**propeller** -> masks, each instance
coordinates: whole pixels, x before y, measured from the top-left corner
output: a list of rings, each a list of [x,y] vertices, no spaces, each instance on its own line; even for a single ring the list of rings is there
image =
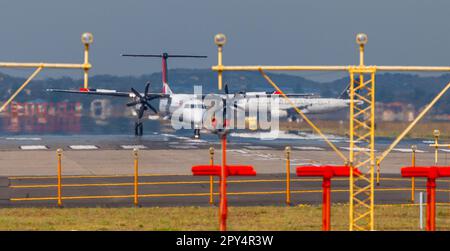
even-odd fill
[[[149,94],[150,82],[147,82],[146,86],[145,87],[144,95],[141,95],[136,89],[132,88],[131,89],[131,93],[132,91],[135,95],[135,100],[126,104],[129,107],[133,106],[140,105],[138,112],[138,117],[140,120],[143,116],[145,111],[149,109],[153,111],[156,115],[158,113],[156,109],[151,105],[149,101],[156,99],[160,97],[159,95],[151,95]]]
[[[227,98],[228,100],[230,92],[229,94],[228,84],[225,84],[224,90],[226,95],[226,100]],[[233,98],[235,98],[237,96],[241,96],[241,97],[245,95],[245,92],[239,92],[237,93],[233,93]],[[233,102],[233,107],[237,109],[243,110],[245,109],[241,107],[235,102]],[[226,107],[225,103],[224,103],[224,107]],[[225,102],[227,101],[223,101]]]
[[[213,133],[217,133],[219,137],[222,137],[228,133],[229,129],[226,128],[229,126],[230,120],[227,116],[227,110],[230,109],[236,109],[245,110],[245,109],[237,105],[236,101],[234,99],[237,95],[242,96],[244,95],[241,93],[234,93],[232,97],[231,97],[228,86],[226,83],[224,89],[225,94],[226,94],[224,98],[222,98],[223,105],[222,114],[222,122],[223,124],[221,129],[216,129]]]

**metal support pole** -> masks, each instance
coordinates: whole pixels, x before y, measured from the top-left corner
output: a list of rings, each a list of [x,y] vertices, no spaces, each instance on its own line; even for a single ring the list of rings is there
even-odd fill
[[[290,169],[290,163],[291,147],[287,146],[286,148],[285,146],[286,162],[286,205],[291,205],[291,189],[290,178],[291,174]]]
[[[434,139],[435,153],[435,160],[434,162],[436,166],[438,163],[438,155],[439,145],[439,141],[440,131],[436,129],[433,132]]]
[[[226,42],[226,36],[223,34],[216,34],[214,38],[215,44],[217,45],[218,49],[218,63],[217,67],[218,77],[218,89],[220,90],[222,89],[223,75],[223,65],[222,61],[223,50],[223,46]]]
[[[84,64],[77,64],[55,63],[28,63],[6,62],[0,62],[0,67],[9,68],[37,68],[21,86],[0,108],[0,112],[3,112],[4,110],[14,99],[29,83],[43,68],[62,69],[83,69],[84,73],[84,88],[88,88],[88,70],[92,67],[89,62],[89,46],[93,41],[93,35],[90,33],[82,33],[81,40],[84,45]]]
[[[266,80],[276,91],[280,93],[280,94],[284,99],[288,101],[293,108],[308,124],[313,130],[321,136],[324,140],[339,156],[346,163],[347,159],[337,147],[330,141],[314,123],[296,106],[288,97],[272,80],[261,68],[260,70],[259,70],[261,74]]]
[[[419,204],[420,208],[419,213],[420,220],[419,225],[420,229],[423,230],[423,192],[420,192],[419,195],[420,196],[419,199]]]
[[[322,215],[322,230],[325,231],[330,231],[331,221],[331,179],[324,176],[322,186],[323,190],[323,194]]]
[[[225,134],[221,137],[222,149],[222,162],[220,180],[221,178],[220,185],[220,206],[219,210],[220,214],[220,231],[226,231],[227,209],[226,181],[227,174],[226,163],[226,134]]]
[[[415,201],[415,177],[412,177],[411,180],[411,202],[414,203]],[[416,145],[412,145],[411,147],[412,153],[412,161],[411,166],[414,167],[415,167],[416,163],[416,153],[417,147]]]
[[[57,198],[58,196],[57,203],[58,207],[62,208],[62,176],[62,154],[63,150],[61,149],[57,149]]]
[[[89,66],[89,45],[90,44],[86,43],[84,49],[84,65],[83,69],[84,73],[84,88],[87,89],[88,87],[88,72],[90,68],[91,67],[86,67]]]
[[[436,215],[435,213],[436,207],[436,203],[435,199],[436,191],[435,192],[436,186],[436,182],[434,178],[428,178],[427,181],[427,223],[426,230],[429,231],[435,231],[436,229],[435,219]]]
[[[349,183],[350,181],[349,190],[349,231],[353,231],[354,212],[353,210],[354,206],[354,202],[353,198],[354,188],[353,184],[355,179],[353,169],[354,171],[354,151],[351,150],[354,148],[355,143],[353,139],[354,137],[354,119],[353,121],[354,114],[354,110],[355,105],[354,98],[355,98],[354,75],[352,72],[350,75],[350,98],[353,102],[350,102],[349,127],[349,136],[350,140],[349,145],[350,149],[349,154],[349,164],[350,168]]]
[[[14,93],[0,108],[0,112],[3,112],[4,110],[14,99],[30,82],[43,68],[44,67],[38,67],[28,78]]]
[[[367,38],[365,34],[361,33],[356,36],[356,40],[359,45],[360,62],[358,66],[349,70],[350,78],[350,123],[349,134],[350,138],[349,151],[349,164],[352,170],[357,169],[361,170],[361,174],[355,175],[352,171],[350,174],[350,189],[349,230],[374,230],[374,193],[376,160],[375,153],[375,69],[370,67],[366,67],[364,63],[364,51]]]
[[[212,205],[214,204],[214,178],[211,174],[210,179],[210,189],[209,204]],[[209,149],[210,159],[210,165],[213,166],[214,164],[214,147],[210,147]]]
[[[404,138],[406,134],[410,132],[411,130],[424,116],[434,105],[447,91],[450,87],[450,81],[441,91],[420,113],[409,125],[394,141],[388,148],[388,149],[383,152],[378,159],[379,162],[383,161],[384,159],[400,141]]]
[[[136,148],[133,149],[134,165],[134,206],[138,206],[138,170],[138,166],[139,162],[138,149]]]
[[[374,180],[379,186],[380,180],[380,164],[395,147],[440,99],[450,88],[450,82],[445,86],[378,158],[375,158],[374,147],[375,129],[375,71],[403,71],[450,72],[449,66],[366,66],[364,60],[364,47],[367,42],[367,35],[360,33],[356,36],[356,40],[359,45],[359,65],[337,66],[309,66],[305,65],[285,66],[262,65],[242,66],[224,66],[222,62],[222,47],[227,40],[223,34],[215,35],[215,42],[218,47],[218,65],[212,66],[212,70],[218,72],[218,87],[222,89],[222,73],[226,71],[259,71],[262,75],[291,105],[297,112],[327,143],[344,161],[344,163],[352,168],[360,168],[364,170],[361,176],[350,173],[350,207],[349,212],[350,230],[374,230]],[[350,151],[348,159],[321,132],[292,102],[263,71],[348,71],[350,75],[350,129],[349,133],[350,139]],[[361,151],[363,143],[370,151]],[[370,80],[364,81],[365,75],[370,75]],[[362,101],[361,104],[354,101]],[[375,177],[375,165],[377,173]]]
[[[222,90],[223,82],[223,72],[222,70],[218,70],[218,89],[221,90]],[[222,64],[222,54],[223,48],[222,46],[218,46],[218,66],[220,67]]]
[[[376,163],[376,185],[379,186],[380,184],[381,169],[380,164],[378,160],[378,158],[375,163]]]

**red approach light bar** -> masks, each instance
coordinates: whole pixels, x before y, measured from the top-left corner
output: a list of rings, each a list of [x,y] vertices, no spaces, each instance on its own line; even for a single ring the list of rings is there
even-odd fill
[[[418,166],[414,167],[404,167],[401,169],[401,173],[402,177],[421,177],[430,178],[434,179],[442,177],[450,177],[450,167],[437,166],[433,166],[421,167]]]
[[[427,231],[436,231],[436,224],[435,220],[436,216],[436,179],[443,177],[450,177],[450,167],[446,166],[416,166],[414,167],[405,167],[401,168],[401,173],[402,177],[424,177],[428,179],[426,184],[427,188],[427,199],[426,228]]]
[[[219,165],[198,165],[192,167],[192,172],[194,176],[220,176],[221,166]],[[253,168],[252,166],[238,165],[228,165],[227,164],[226,169],[227,176],[256,176],[256,172]]]
[[[314,177],[323,177],[322,186],[323,191],[322,218],[322,231],[329,231],[331,227],[331,178],[336,177],[350,177],[350,166],[334,166],[326,165],[324,166],[301,166],[296,168],[296,172],[297,176],[309,177],[313,176]],[[353,169],[353,175],[361,176],[361,172],[357,169]]]
[[[303,166],[297,167],[296,172],[297,172],[297,176],[315,176],[327,178],[340,177],[349,177],[350,175],[350,170],[349,166],[336,166],[327,165],[323,166]],[[354,175],[361,175],[361,173],[358,169],[354,169]]]

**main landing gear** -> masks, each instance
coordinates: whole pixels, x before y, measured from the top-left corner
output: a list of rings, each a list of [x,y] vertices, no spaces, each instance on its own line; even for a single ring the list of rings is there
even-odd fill
[[[135,124],[135,136],[142,136],[143,134],[143,123],[140,121],[136,121]]]

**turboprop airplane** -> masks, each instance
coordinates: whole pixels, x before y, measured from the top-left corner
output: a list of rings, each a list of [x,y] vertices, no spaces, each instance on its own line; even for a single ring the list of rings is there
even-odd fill
[[[177,94],[172,91],[168,83],[167,59],[170,57],[179,58],[206,58],[206,56],[182,55],[170,55],[166,53],[159,54],[124,54],[121,56],[134,57],[158,57],[162,58],[162,89],[161,93],[149,93],[150,85],[148,81],[142,94],[133,88],[127,92],[121,92],[116,90],[104,89],[90,89],[82,88],[78,90],[48,89],[46,91],[92,95],[98,95],[129,98],[133,101],[126,104],[129,107],[134,107],[137,115],[137,119],[135,123],[135,135],[139,136],[143,135],[143,117],[146,110],[150,110],[161,118],[169,120],[176,111],[181,112],[183,123],[188,123],[193,125],[194,133],[194,138],[199,138],[205,115],[209,107],[204,104],[203,99],[206,95],[188,94]],[[241,110],[248,114],[250,114],[270,100],[270,99],[279,97],[279,104],[278,109],[270,109],[270,117],[287,118],[290,120],[298,119],[297,114],[291,103],[286,100],[277,92],[242,92],[230,94],[228,90],[228,85],[225,85],[225,94],[213,94],[219,96],[223,102],[233,97],[233,103],[232,108]],[[334,112],[348,107],[350,103],[348,96],[348,86],[338,98],[323,98],[310,94],[286,94],[295,106],[301,110],[304,114],[314,114]],[[149,101],[159,99],[159,112]]]

